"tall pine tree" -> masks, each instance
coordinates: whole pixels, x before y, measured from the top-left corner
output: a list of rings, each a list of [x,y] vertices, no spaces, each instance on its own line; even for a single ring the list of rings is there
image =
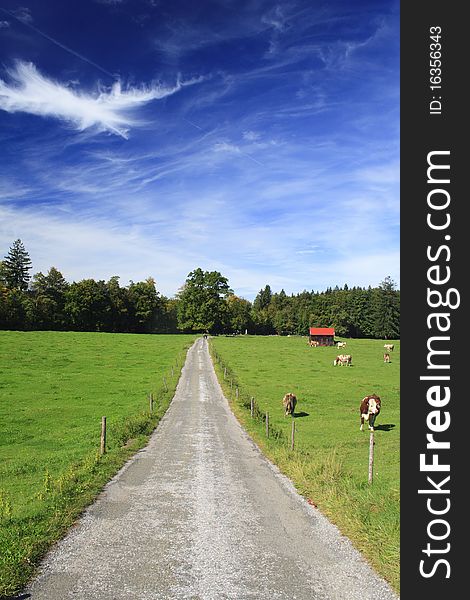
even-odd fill
[[[397,339],[400,334],[400,317],[399,296],[395,289],[395,283],[388,275],[375,291],[374,322],[375,336],[384,339]]]
[[[10,289],[26,290],[31,276],[29,272],[31,269],[31,261],[29,255],[20,239],[17,239],[13,244],[4,259],[2,266],[2,273],[6,286]]]

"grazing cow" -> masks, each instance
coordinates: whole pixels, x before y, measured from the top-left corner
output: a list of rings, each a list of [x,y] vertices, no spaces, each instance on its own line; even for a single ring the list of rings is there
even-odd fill
[[[319,343],[318,341],[313,340],[309,340],[309,345],[312,347],[318,347]]]
[[[352,357],[351,355],[346,355],[342,354],[337,356],[336,357],[333,363],[335,367],[338,363],[340,366],[346,365],[351,367]]]
[[[285,416],[288,416],[290,413],[293,417],[294,415],[294,411],[297,401],[297,400],[296,396],[292,393],[286,393],[283,399],[283,405],[285,409]]]
[[[385,344],[384,347],[387,351],[393,351],[394,349],[394,344]]]
[[[363,431],[364,425],[364,421],[368,421],[370,430],[374,432],[374,426],[375,420],[377,416],[380,412],[381,406],[381,399],[377,395],[374,394],[367,396],[361,401],[360,408],[360,430]]]
[[[338,343],[336,344],[338,348],[345,347],[346,347],[346,342],[344,342],[338,341],[340,342],[336,342]]]
[[[383,357],[384,359],[384,363],[390,363],[390,354],[388,353],[384,353]]]

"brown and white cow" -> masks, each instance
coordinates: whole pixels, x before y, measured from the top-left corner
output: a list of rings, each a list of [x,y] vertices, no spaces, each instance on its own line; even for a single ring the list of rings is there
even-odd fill
[[[383,358],[384,358],[384,362],[386,363],[390,363],[390,354],[388,353],[384,353]]]
[[[288,416],[290,413],[293,417],[294,415],[294,410],[297,403],[297,399],[295,395],[292,393],[286,393],[283,399],[283,405],[285,409],[285,416]]]
[[[338,348],[345,347],[346,347],[346,342],[344,342],[338,341],[336,345],[337,345]]]
[[[314,347],[318,347],[319,343],[318,341],[313,340],[309,340],[309,346]]]
[[[334,366],[338,365],[342,366],[344,365],[351,366],[352,358],[352,357],[353,356],[349,355],[342,354],[337,356],[333,362]]]
[[[364,422],[368,421],[370,430],[374,432],[374,424],[376,418],[380,412],[381,406],[381,401],[380,397],[375,394],[370,394],[372,395],[367,396],[361,401],[360,408],[360,430],[362,431],[364,427]]]
[[[394,344],[385,344],[384,347],[388,352],[389,350],[389,352],[394,350]]]

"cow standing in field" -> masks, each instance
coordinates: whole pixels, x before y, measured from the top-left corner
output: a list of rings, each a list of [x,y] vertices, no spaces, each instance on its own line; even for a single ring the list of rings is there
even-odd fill
[[[283,399],[283,405],[285,409],[285,416],[291,415],[294,416],[294,411],[297,401],[297,400],[296,396],[292,393],[286,393]]]
[[[388,353],[384,353],[383,357],[384,359],[384,363],[390,363],[390,354]]]
[[[346,355],[342,354],[337,356],[336,357],[333,363],[335,367],[339,364],[341,366],[346,365],[351,367],[352,357],[351,355]]]
[[[380,412],[381,406],[381,401],[380,397],[374,394],[370,394],[372,395],[367,396],[361,401],[360,408],[360,430],[363,431],[365,421],[368,421],[370,431],[374,431],[374,424],[376,418]]]
[[[309,346],[313,347],[317,347],[319,344],[319,342],[314,340],[309,340]]]
[[[388,352],[393,351],[394,349],[394,344],[385,344],[384,347]]]
[[[340,342],[336,342],[338,343],[336,344],[338,348],[345,347],[346,347],[346,342],[344,342],[338,341]]]

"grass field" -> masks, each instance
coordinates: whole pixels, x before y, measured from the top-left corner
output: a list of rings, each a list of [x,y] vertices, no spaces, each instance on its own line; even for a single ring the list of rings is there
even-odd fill
[[[144,445],[172,397],[187,348],[196,336],[171,336],[46,332],[0,332],[0,596],[15,593],[25,584],[46,549],[67,530],[84,507],[93,500],[102,487],[135,451]],[[235,399],[235,387],[239,386],[239,402],[231,402],[235,413],[258,444],[304,494],[345,533],[398,592],[399,588],[399,379],[400,345],[396,341],[391,364],[383,364],[383,340],[347,340],[346,351],[353,356],[352,367],[333,367],[336,348],[309,348],[304,337],[214,337],[211,344],[218,374],[227,395]],[[374,477],[372,485],[367,484],[369,435],[359,431],[359,403],[363,396],[375,392],[382,397],[382,410],[376,422]],[[291,419],[284,417],[281,399],[290,390],[300,399],[296,409],[296,450],[290,451]],[[263,419],[250,419],[249,400],[253,395],[261,415],[269,411],[270,439],[266,439]],[[98,456],[102,415],[107,416],[108,430],[107,454]],[[151,416],[148,409],[148,393],[159,399]],[[223,381],[223,367],[227,367],[227,379]]]
[[[240,421],[264,451],[296,485],[297,489],[335,523],[344,534],[348,536],[374,567],[399,592],[399,389],[400,345],[396,340],[389,365],[383,362],[384,340],[348,340],[344,352],[352,355],[352,366],[333,366],[333,360],[339,352],[335,347],[308,347],[306,337],[221,337],[212,338],[211,346],[217,373],[228,397],[233,398],[232,407]],[[359,405],[362,397],[376,392],[382,398],[382,410],[376,421],[373,483],[368,484],[369,430],[360,431]],[[292,419],[283,415],[282,398],[287,391],[297,394],[295,450],[290,449]],[[250,396],[255,397],[259,418],[250,419]],[[264,416],[267,411],[269,415],[270,436],[266,437]],[[236,386],[240,397],[236,402]]]
[[[14,593],[27,581],[39,559],[52,542],[63,534],[83,508],[95,497],[102,487],[135,451],[146,443],[148,436],[160,419],[173,395],[187,349],[196,336],[186,335],[144,335],[56,332],[0,332],[0,596]],[[107,454],[99,456],[101,416],[107,416]],[[150,416],[148,396],[152,392],[155,398],[154,412]]]

